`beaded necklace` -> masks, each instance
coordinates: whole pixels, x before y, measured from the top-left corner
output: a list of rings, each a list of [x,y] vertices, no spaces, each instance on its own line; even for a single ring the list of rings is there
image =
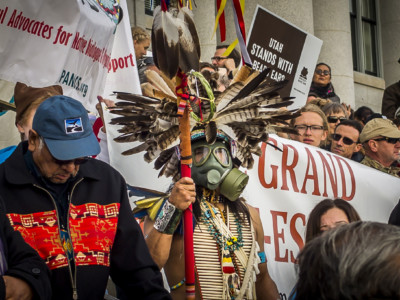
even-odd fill
[[[239,270],[234,254],[243,256],[244,250],[243,250],[242,227],[236,215],[234,216],[237,227],[238,236],[237,237],[232,234],[227,225],[229,225],[229,211],[227,211],[227,224],[225,224],[225,220],[223,217],[223,213],[217,208],[206,200],[207,196],[203,196],[200,203],[202,214],[201,218],[211,236],[216,242],[221,252],[221,266],[223,277],[223,299],[235,299],[240,293],[240,278],[238,274]]]
[[[200,203],[202,210],[202,218],[203,222],[207,225],[208,231],[213,237],[216,242],[221,249],[228,250],[232,253],[242,247],[243,247],[242,232],[242,225],[236,216],[234,221],[237,227],[238,235],[237,237],[232,235],[229,231],[225,230],[221,223],[225,221],[223,217],[223,214],[219,212],[217,208],[211,204],[203,197]],[[221,218],[216,217],[217,213],[220,213]]]

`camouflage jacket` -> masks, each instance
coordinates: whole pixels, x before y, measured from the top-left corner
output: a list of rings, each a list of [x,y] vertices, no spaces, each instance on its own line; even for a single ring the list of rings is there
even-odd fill
[[[368,166],[396,177],[400,177],[399,175],[400,173],[400,168],[391,166],[389,167],[385,167],[377,161],[367,156],[365,156],[363,160],[362,159],[361,164]]]

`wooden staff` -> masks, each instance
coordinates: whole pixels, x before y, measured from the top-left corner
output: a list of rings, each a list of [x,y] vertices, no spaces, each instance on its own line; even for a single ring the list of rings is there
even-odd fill
[[[191,177],[191,171],[190,166],[192,163],[191,138],[190,127],[190,117],[186,99],[182,99],[182,96],[187,85],[187,77],[183,72],[179,72],[177,78],[177,90],[178,102],[180,107],[185,106],[183,116],[179,118],[181,162],[181,177]],[[195,276],[194,267],[195,261],[194,261],[193,238],[193,227],[192,204],[185,210],[183,215],[184,233],[184,249],[185,259],[186,299],[195,299]]]

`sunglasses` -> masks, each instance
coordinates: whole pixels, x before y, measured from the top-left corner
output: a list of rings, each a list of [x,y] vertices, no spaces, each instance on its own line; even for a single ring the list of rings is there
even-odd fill
[[[323,75],[322,74],[326,76],[326,75],[330,75],[330,72],[328,70],[324,70],[319,69],[315,70],[315,73],[319,75]]]
[[[337,123],[338,119],[340,122],[347,119],[345,117],[329,116],[328,115],[327,119],[329,123]]]
[[[227,57],[215,56],[210,59],[212,60],[216,60],[218,62],[222,60],[229,58]]]
[[[356,143],[356,142],[347,137],[343,137],[343,136],[339,134],[334,134],[333,133],[332,138],[335,141],[339,141],[343,138],[343,143],[346,145],[351,145],[355,143]]]
[[[400,138],[395,138],[381,137],[383,138],[373,139],[376,141],[384,141],[384,140],[391,144],[397,144],[395,143],[400,142]]]
[[[73,163],[75,165],[80,165],[86,163],[89,159],[89,157],[84,157],[71,160],[61,160],[55,159],[53,156],[53,161],[60,166],[69,164]]]

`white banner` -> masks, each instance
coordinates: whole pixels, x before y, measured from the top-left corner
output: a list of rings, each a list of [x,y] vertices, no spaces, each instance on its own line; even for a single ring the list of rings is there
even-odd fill
[[[103,97],[113,99],[110,95],[112,95],[114,91],[121,91],[131,93],[141,94],[141,91],[135,54],[134,49],[129,18],[127,5],[126,4],[126,0],[121,0],[120,5],[124,12],[124,16],[116,31],[115,36],[110,63],[108,67],[108,72],[103,93]]]
[[[263,223],[265,247],[270,275],[277,285],[282,299],[287,299],[296,281],[295,266],[294,262],[299,251],[304,246],[304,231],[309,212],[320,201],[327,198],[342,198],[354,206],[363,220],[371,220],[387,223],[391,211],[397,203],[400,197],[400,183],[399,179],[316,147],[271,135],[269,142],[277,146],[282,152],[265,143],[261,145],[263,154],[260,158],[256,156],[253,170],[245,170],[251,178],[242,196],[251,204],[258,209]],[[124,158],[125,164],[118,164],[118,169],[125,177],[129,184],[162,191],[166,191],[171,181],[165,178],[157,178],[159,172],[153,169],[153,164],[144,163],[143,153]],[[118,144],[114,142],[109,146],[116,151],[132,148],[135,144]],[[115,131],[114,126],[109,126],[109,134],[119,135]],[[106,118],[111,118],[109,113]]]
[[[105,79],[109,66],[115,31],[118,21],[118,0],[110,1],[80,0],[71,1],[57,0],[42,0],[28,1],[2,0],[0,4],[0,72],[0,78],[14,82],[19,81],[37,87],[58,84],[62,86],[65,94],[81,101],[87,109],[94,112],[94,106],[97,102],[97,96],[103,91]]]
[[[112,54],[105,85],[103,97],[114,101],[118,101],[113,93],[115,91],[119,91],[138,94],[142,94],[141,91],[138,73],[136,58],[134,50],[129,18],[127,11],[126,1],[122,0],[120,4],[124,12],[126,12],[122,21],[117,28]],[[143,167],[148,168],[143,159],[139,160],[138,157],[120,155],[122,152],[133,147],[132,144],[114,142],[114,138],[120,135],[117,130],[123,126],[108,125],[112,118],[118,116],[109,114],[108,110],[104,109],[104,121],[107,127],[107,136],[110,164],[123,175],[128,184],[136,183],[141,184],[143,180],[155,177],[143,178],[140,172],[134,172],[131,170],[141,170]]]
[[[272,135],[268,141],[280,148],[282,152],[269,145],[262,144],[263,156],[257,157],[254,169],[248,171],[250,179],[243,195],[252,205],[258,208],[263,222],[265,246],[270,275],[276,283],[282,299],[287,299],[296,281],[295,266],[294,262],[299,250],[304,244],[304,237],[305,227],[309,212],[320,201],[327,198],[341,198],[348,201],[358,212],[363,220],[369,220],[387,223],[390,213],[400,198],[400,179],[318,148],[301,143],[277,137]]]

